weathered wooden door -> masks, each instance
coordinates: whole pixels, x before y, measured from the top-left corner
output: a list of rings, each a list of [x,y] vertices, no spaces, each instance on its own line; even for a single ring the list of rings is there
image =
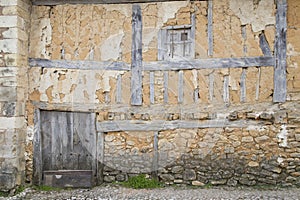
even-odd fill
[[[96,144],[95,121],[94,114],[89,113],[69,112],[47,111],[41,111],[40,115],[41,123],[41,137],[43,172],[43,183],[47,185],[77,187],[87,187],[91,186],[96,173],[95,167],[96,163]],[[55,180],[55,178],[59,178],[59,180]]]

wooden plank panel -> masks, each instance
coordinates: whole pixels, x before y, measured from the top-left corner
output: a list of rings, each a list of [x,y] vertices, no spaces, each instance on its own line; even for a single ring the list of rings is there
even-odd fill
[[[223,100],[225,104],[228,104],[229,102],[229,77],[227,74],[225,77],[224,75],[223,88]]]
[[[276,25],[276,29],[275,48],[274,46],[275,52],[275,58],[276,58],[274,74],[274,87],[273,102],[285,102],[286,100],[287,91],[286,74],[286,56],[287,46],[286,42],[287,20],[286,16],[287,8],[287,4],[286,0],[277,0]]]
[[[152,172],[152,176],[155,178],[157,178],[158,168],[158,159],[159,155],[158,148],[158,134],[160,134],[156,131],[154,132],[153,151],[153,161]]]
[[[212,73],[214,72],[210,73],[208,77],[209,79],[209,100],[211,103],[214,99],[214,73]]]
[[[138,5],[134,4],[132,7],[132,49],[131,68],[132,72],[131,83],[131,105],[142,105],[142,18],[141,7]]]

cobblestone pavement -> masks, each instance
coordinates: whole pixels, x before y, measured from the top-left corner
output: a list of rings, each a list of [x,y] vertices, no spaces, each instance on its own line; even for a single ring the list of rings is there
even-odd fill
[[[54,199],[83,200],[83,199],[90,200],[94,199],[97,200],[118,200],[125,199],[140,200],[144,199],[171,200],[197,200],[195,199],[204,200],[208,199],[215,200],[239,199],[248,200],[280,200],[278,199],[293,200],[300,199],[300,189],[298,188],[271,189],[267,190],[263,189],[245,188],[229,188],[217,187],[207,189],[186,187],[169,187],[158,189],[139,189],[139,190],[110,185],[108,186],[102,186],[91,189],[77,189],[73,190],[51,191],[36,191],[32,189],[28,189],[17,195],[12,197],[0,198],[0,200],[15,199],[24,199],[43,200]]]

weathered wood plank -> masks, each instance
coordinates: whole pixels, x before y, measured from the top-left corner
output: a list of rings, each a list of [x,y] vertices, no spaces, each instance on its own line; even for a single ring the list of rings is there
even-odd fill
[[[196,27],[196,17],[195,13],[192,13],[191,16],[191,30],[190,39],[192,43],[191,44],[191,58],[195,58],[195,39],[196,29],[195,31]]]
[[[227,75],[225,76],[224,76],[223,91],[223,100],[225,104],[228,104],[229,102],[229,76]]]
[[[266,56],[272,56],[272,53],[269,45],[267,41],[264,33],[262,33],[259,35],[259,39],[260,47],[265,57]]]
[[[209,81],[209,101],[212,102],[214,98],[214,76],[213,72],[211,73],[210,73],[208,77]]]
[[[130,67],[127,63],[121,62],[105,61],[101,62],[97,61],[81,60],[54,60],[35,58],[29,58],[29,66],[32,67],[54,68],[71,69],[92,70],[112,70],[125,71],[129,71]]]
[[[260,88],[261,76],[261,68],[258,68],[257,78],[256,85],[256,93],[255,100],[258,101],[259,99]]]
[[[208,12],[207,16],[208,20],[207,30],[208,42],[208,56],[213,56],[213,2],[212,0],[208,0],[208,9],[207,13]]]
[[[138,4],[134,4],[132,8],[132,54],[131,63],[132,61],[131,68],[132,72],[131,81],[131,105],[142,105],[142,17],[141,8]]]
[[[183,103],[184,93],[184,75],[182,70],[181,69],[178,73],[178,103]]]
[[[242,58],[217,58],[203,59],[199,59],[179,61],[166,61],[150,62],[144,63],[144,70],[149,71],[175,70],[201,69],[216,68],[238,68],[247,67],[270,66],[274,66],[275,62],[275,61],[274,57],[246,57]]]
[[[212,128],[235,127],[247,127],[250,125],[258,125],[258,122],[253,121],[255,122],[244,120],[230,121],[226,119],[218,119],[214,120],[192,121],[175,120],[173,121],[158,120],[148,121],[143,121],[139,120],[135,121],[133,120],[115,121],[111,121],[97,122],[97,130],[99,131],[101,130],[106,132],[121,131],[157,131],[174,129],[178,129],[207,128]]]
[[[155,100],[155,94],[154,81],[155,75],[154,77],[154,72],[151,71],[150,74],[150,87],[149,85],[150,89],[150,103],[153,104],[154,104]]]
[[[243,67],[241,76],[240,81],[240,92],[241,90],[240,98],[240,102],[245,102],[246,100],[246,69],[244,68]]]
[[[118,75],[117,77],[116,92],[116,103],[122,103],[122,75]]]
[[[275,52],[275,60],[274,81],[274,87],[273,102],[285,102],[286,100],[287,91],[286,74],[286,57],[287,45],[286,41],[287,23],[287,19],[286,15],[287,11],[287,4],[286,0],[277,0],[276,2],[277,6],[276,19],[276,29],[275,48],[274,46]]]
[[[194,88],[194,97],[193,98],[195,103],[198,103],[199,101],[199,89],[198,86],[195,90]]]
[[[63,187],[71,188],[69,187],[76,188],[88,188],[93,186],[92,183],[92,171],[74,170],[60,170],[58,171],[45,171],[44,174],[44,185],[45,185],[53,187]]]
[[[40,125],[41,121],[40,116],[40,111],[39,109],[35,109],[34,114],[34,127],[33,134],[34,132],[33,147],[34,147],[33,152],[33,183],[37,185],[41,185],[42,181],[43,162],[42,157],[42,146],[41,129]]]
[[[97,132],[97,141],[96,148],[97,156],[96,154],[97,167],[96,171],[97,175],[97,184],[99,184],[103,183],[103,176],[104,158],[104,133],[102,132]]]
[[[164,103],[168,103],[168,99],[169,101],[168,96],[168,89],[169,75],[168,71],[165,71],[164,74]]]
[[[157,2],[161,2],[170,1],[168,0],[32,0],[33,5],[44,5],[42,6],[49,5],[47,6],[66,4],[117,4],[134,3],[146,3]],[[185,1],[183,0],[175,0],[178,1]],[[199,1],[203,1],[205,0],[201,0]]]

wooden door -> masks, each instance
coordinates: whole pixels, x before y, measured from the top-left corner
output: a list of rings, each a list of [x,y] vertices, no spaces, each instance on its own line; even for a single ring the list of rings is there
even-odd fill
[[[91,179],[91,186],[94,178],[96,175],[96,142],[95,119],[94,114],[90,113],[69,112],[49,111],[41,111],[40,115],[41,123],[42,168],[44,176],[43,179],[44,184],[55,186],[62,186],[66,185],[74,187],[82,187],[81,183],[85,181],[76,181],[76,177],[79,177],[83,174],[88,176],[86,177]],[[53,177],[60,177],[61,181],[54,181]],[[65,174],[66,180],[61,179],[63,171]]]

